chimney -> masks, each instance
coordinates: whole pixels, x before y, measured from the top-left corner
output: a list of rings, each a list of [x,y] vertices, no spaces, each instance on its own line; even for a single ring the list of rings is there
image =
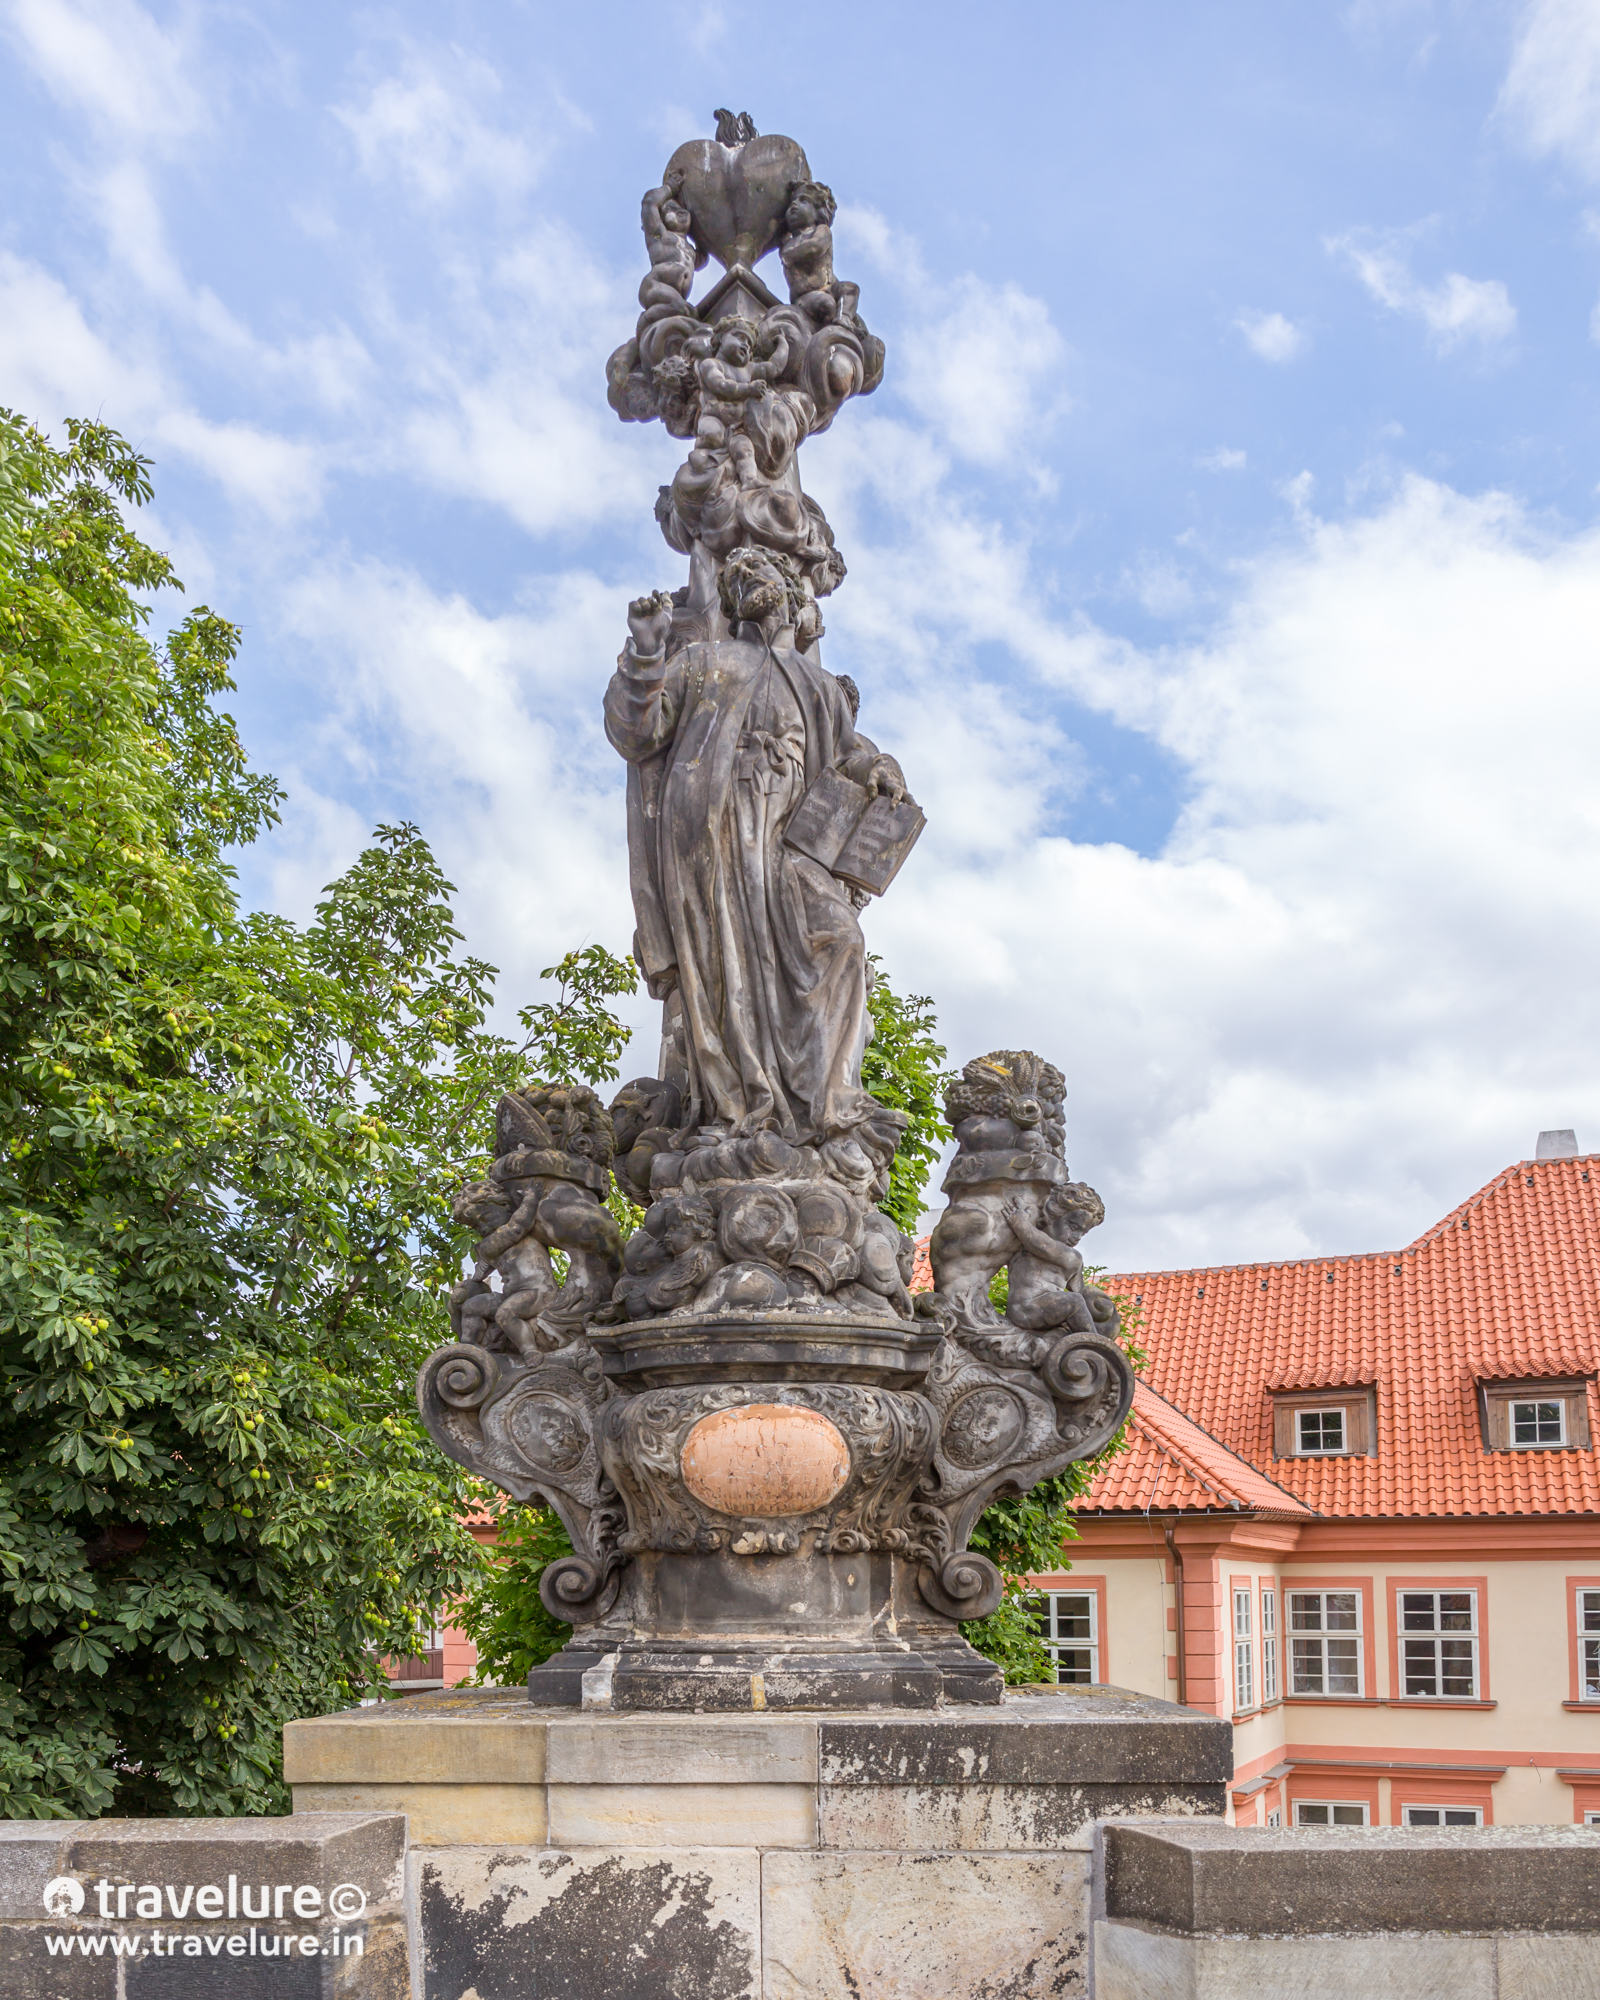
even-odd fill
[[[1570,1129],[1543,1130],[1538,1136],[1536,1154],[1536,1160],[1574,1158],[1578,1156],[1579,1151],[1574,1130]]]

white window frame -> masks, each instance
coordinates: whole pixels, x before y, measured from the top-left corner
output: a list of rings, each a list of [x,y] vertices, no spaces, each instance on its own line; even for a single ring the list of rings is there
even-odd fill
[[[1281,1809],[1272,1809],[1267,1812],[1265,1819],[1265,1826],[1269,1829],[1281,1829],[1283,1822]]]
[[[1575,1592],[1577,1637],[1578,1697],[1580,1701],[1600,1704],[1600,1589],[1579,1587]]]
[[[1247,1584],[1233,1588],[1234,1713],[1238,1714],[1252,1712],[1256,1708],[1253,1618],[1252,1613],[1253,1585]]]
[[[1582,1823],[1586,1826],[1600,1827],[1600,1810],[1585,1809]]]
[[[1082,1590],[1044,1590],[1036,1593],[1045,1610],[1046,1622],[1044,1642],[1051,1655],[1058,1683],[1065,1685],[1092,1685],[1101,1683],[1099,1608],[1098,1592],[1091,1588]],[[1088,1636],[1059,1634],[1060,1601],[1067,1598],[1080,1600],[1087,1606]],[[1060,1663],[1063,1652],[1088,1653],[1089,1680],[1060,1682]]]
[[[1362,1699],[1365,1694],[1365,1674],[1362,1589],[1305,1591],[1286,1589],[1289,1638],[1290,1698],[1307,1696],[1336,1699]],[[1340,1679],[1349,1680],[1352,1661],[1355,1687],[1329,1688],[1336,1662]],[[1347,1605],[1353,1608],[1353,1624],[1328,1625],[1329,1616],[1345,1617]],[[1313,1615],[1302,1607],[1316,1604],[1316,1625],[1302,1625],[1299,1619]],[[1318,1661],[1315,1676],[1322,1685],[1312,1686],[1311,1659]],[[1337,1610],[1329,1611],[1330,1600],[1337,1600]]]
[[[1407,1827],[1445,1827],[1450,1825],[1479,1827],[1483,1825],[1482,1808],[1428,1803],[1406,1804],[1403,1809],[1402,1824]],[[1425,1821],[1412,1818],[1416,1813],[1436,1813],[1438,1819]]]
[[[1396,1593],[1396,1615],[1401,1698],[1410,1701],[1477,1701],[1480,1697],[1480,1628],[1478,1594],[1476,1588],[1419,1590],[1400,1589]],[[1460,1606],[1443,1607],[1445,1598],[1466,1598],[1469,1626],[1443,1624],[1444,1617],[1458,1618],[1463,1615]],[[1415,1688],[1412,1683],[1429,1677],[1421,1663],[1431,1651],[1433,1690]],[[1424,1616],[1423,1600],[1432,1600],[1432,1626],[1412,1624],[1412,1619]],[[1446,1686],[1447,1678],[1458,1683],[1465,1677],[1468,1689]],[[1459,1671],[1463,1653],[1470,1666],[1466,1677]],[[1447,1675],[1447,1665],[1455,1669]]]
[[[1517,1397],[1510,1401],[1507,1422],[1508,1441],[1513,1449],[1521,1450],[1562,1448],[1567,1444],[1567,1406],[1563,1397]],[[1534,1413],[1534,1426],[1536,1433],[1542,1420],[1539,1413],[1543,1408],[1555,1411],[1556,1436],[1552,1438],[1537,1436],[1520,1440],[1516,1435],[1519,1411],[1528,1410]]]
[[[1277,1618],[1277,1596],[1275,1587],[1262,1587],[1260,1612],[1262,1706],[1274,1705],[1280,1699],[1279,1682],[1279,1660]]]
[[[1295,1431],[1295,1456],[1323,1456],[1348,1455],[1349,1449],[1348,1411],[1341,1405],[1298,1408],[1294,1411]],[[1309,1446],[1305,1443],[1303,1426],[1307,1418],[1326,1419],[1330,1417],[1337,1418],[1339,1427],[1339,1442],[1335,1445],[1324,1443]]]
[[[1296,1826],[1317,1825],[1331,1826],[1338,1824],[1368,1826],[1370,1822],[1370,1810],[1366,1801],[1338,1800],[1296,1800],[1294,1806],[1294,1822]],[[1336,1811],[1360,1813],[1359,1820],[1334,1821],[1333,1815]],[[1303,1816],[1308,1809],[1329,1814],[1327,1820],[1308,1820]]]

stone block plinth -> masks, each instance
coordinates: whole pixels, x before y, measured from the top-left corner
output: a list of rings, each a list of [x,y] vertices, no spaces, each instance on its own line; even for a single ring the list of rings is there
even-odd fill
[[[1097,1836],[1093,1985],[1094,2000],[1233,2000],[1273,1993],[1310,1993],[1360,2000],[1391,1993],[1417,2000],[1600,2000],[1600,1829],[1564,1825],[1466,1829],[1239,1829],[1187,1820],[1169,1825],[1106,1825]]]
[[[408,1814],[419,1959],[425,2000],[498,2000],[546,1990],[577,2000],[641,2000],[688,1991],[729,2000],[901,2000],[924,1995],[1006,1994],[1015,2000],[1086,1993],[1093,1825],[1116,1816],[1221,1816],[1233,1747],[1228,1723],[1115,1689],[1011,1690],[998,1707],[688,1715],[547,1709],[496,1691],[454,1691],[290,1725],[285,1760],[298,1812],[381,1804]]]
[[[409,2000],[411,1985],[405,1908],[405,1821],[399,1816],[354,1812],[271,1818],[0,1822],[0,1992],[9,2000]]]

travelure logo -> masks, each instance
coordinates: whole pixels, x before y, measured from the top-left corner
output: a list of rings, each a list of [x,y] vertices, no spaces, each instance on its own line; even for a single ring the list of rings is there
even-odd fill
[[[85,1900],[84,1889],[75,1878],[59,1877],[47,1882],[41,1896],[48,1915],[59,1918],[74,1916],[82,1910]]]
[[[98,1880],[89,1886],[98,1906],[90,1914],[106,1920],[184,1918],[209,1920],[245,1918],[251,1920],[317,1919],[325,1914],[345,1924],[363,1916],[368,1900],[359,1885],[342,1882],[329,1891],[326,1900],[316,1885],[242,1884],[230,1873],[225,1888],[217,1884],[175,1886]],[[83,1913],[87,1900],[86,1886],[74,1877],[52,1878],[41,1894],[47,1914],[62,1919]]]

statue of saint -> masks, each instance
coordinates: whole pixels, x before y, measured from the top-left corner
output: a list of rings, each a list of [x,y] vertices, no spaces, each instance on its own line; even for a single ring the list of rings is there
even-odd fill
[[[906,793],[899,764],[857,731],[850,697],[838,679],[795,647],[795,621],[812,608],[797,564],[784,554],[745,545],[729,555],[718,578],[721,607],[736,636],[667,650],[672,602],[660,593],[629,606],[630,636],[604,698],[608,739],[629,764],[628,823],[637,959],[654,996],[681,1006],[683,1129],[719,1128],[739,1137],[772,1131],[794,1145],[816,1145],[839,1179],[863,1186],[885,1167],[904,1121],[862,1090],[859,1069],[868,1031],[866,951],[850,887],[783,837],[792,812],[820,776],[834,771],[898,802]]]

